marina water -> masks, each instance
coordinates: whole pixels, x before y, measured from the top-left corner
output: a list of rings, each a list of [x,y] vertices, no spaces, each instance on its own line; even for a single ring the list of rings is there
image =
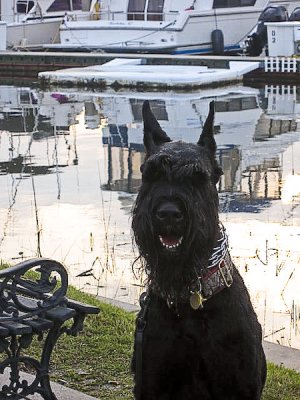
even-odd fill
[[[34,87],[0,86],[0,259],[14,264],[26,258],[40,256],[53,258],[64,263],[69,272],[71,283],[80,289],[103,296],[135,304],[143,287],[143,277],[139,275],[138,262],[132,265],[137,255],[132,242],[130,213],[140,182],[140,165],[143,159],[141,107],[144,100],[148,99],[157,118],[172,139],[196,142],[208,112],[208,105],[211,100],[216,100],[215,129],[219,160],[224,171],[219,187],[221,218],[229,234],[231,253],[248,287],[267,340],[293,347],[300,348],[299,319],[300,297],[299,291],[300,269],[300,86],[265,86],[259,89],[237,85],[191,92],[169,92],[95,91],[63,89],[43,91]]]

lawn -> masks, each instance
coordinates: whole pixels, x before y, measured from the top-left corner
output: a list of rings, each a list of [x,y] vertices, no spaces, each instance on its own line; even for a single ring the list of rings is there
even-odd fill
[[[69,287],[68,297],[91,304],[99,306],[101,310],[100,314],[89,316],[86,320],[84,331],[77,337],[63,336],[59,341],[52,357],[52,379],[63,383],[68,386],[100,399],[111,400],[121,399],[123,400],[132,399],[132,380],[130,372],[130,362],[132,350],[135,315],[126,312],[121,309],[100,302],[93,296],[88,295]]]

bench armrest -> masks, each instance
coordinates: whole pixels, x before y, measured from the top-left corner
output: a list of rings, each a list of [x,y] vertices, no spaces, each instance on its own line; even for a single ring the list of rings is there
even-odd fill
[[[63,265],[53,260],[44,258],[34,259],[22,262],[14,266],[4,269],[0,271],[0,318],[6,320],[16,320],[25,319],[34,315],[39,315],[43,314],[48,310],[58,305],[66,304],[66,300],[65,296],[67,291],[68,283],[68,277],[67,272]],[[27,274],[32,271],[36,274]]]
[[[100,310],[98,307],[83,303],[67,298],[67,306],[71,308],[76,310],[78,312],[85,314],[97,314],[101,311]]]

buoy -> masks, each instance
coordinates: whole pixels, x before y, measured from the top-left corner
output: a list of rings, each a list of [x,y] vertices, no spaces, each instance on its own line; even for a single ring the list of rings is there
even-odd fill
[[[216,55],[223,55],[224,53],[224,36],[222,30],[218,29],[214,29],[216,30],[213,30],[211,35],[213,54]]]

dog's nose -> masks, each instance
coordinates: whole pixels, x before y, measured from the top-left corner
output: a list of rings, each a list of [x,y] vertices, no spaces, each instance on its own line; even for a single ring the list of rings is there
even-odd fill
[[[179,222],[183,220],[183,213],[178,203],[176,202],[166,201],[168,202],[161,203],[157,209],[155,214],[157,219],[162,223]]]

